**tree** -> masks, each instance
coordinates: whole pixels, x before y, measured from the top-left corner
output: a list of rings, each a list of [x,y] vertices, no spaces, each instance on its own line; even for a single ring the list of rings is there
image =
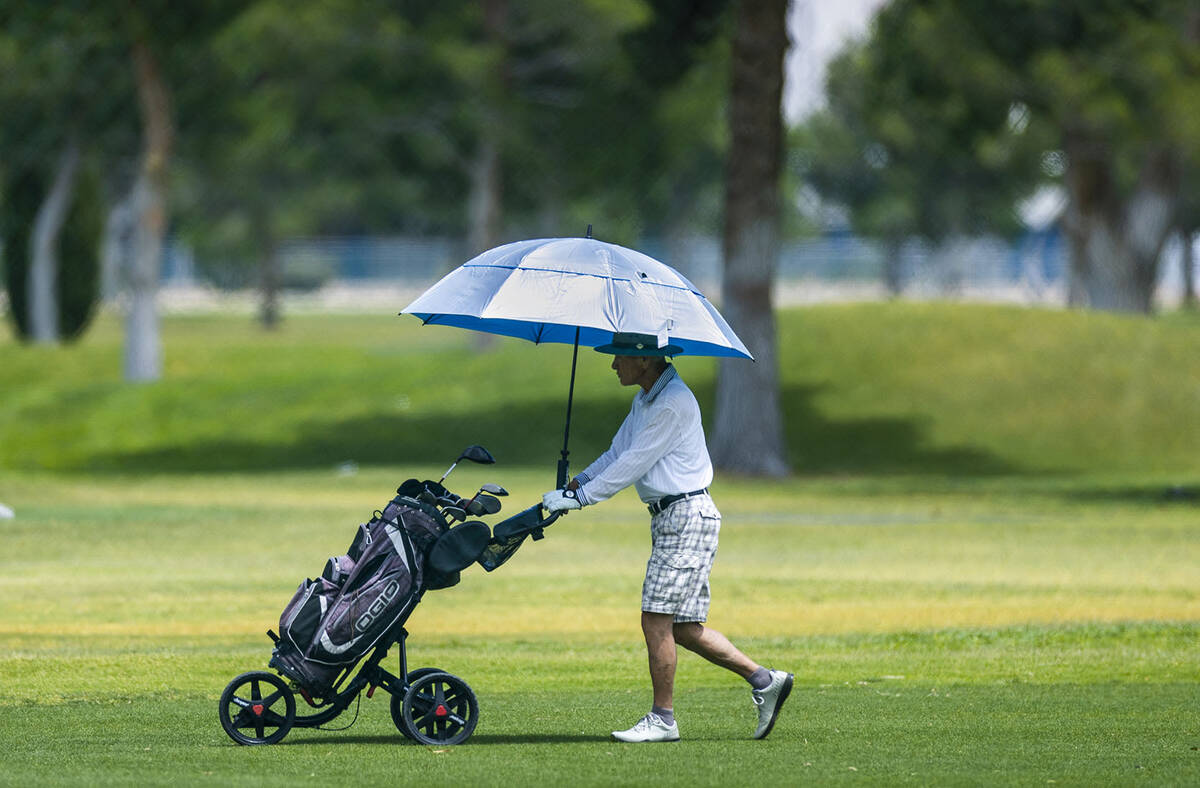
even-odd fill
[[[904,102],[889,101],[893,64],[880,60],[887,51],[858,44],[849,47],[830,63],[826,85],[827,107],[811,117],[792,134],[793,161],[799,177],[825,199],[847,207],[853,227],[860,234],[881,239],[885,245],[884,278],[889,292],[898,295],[902,287],[899,256],[903,241],[916,235],[936,244],[955,236],[987,233],[1011,236],[1021,229],[1013,204],[1032,190],[1041,177],[1037,167],[1045,145],[1029,127],[1026,107],[999,99],[948,112],[938,93],[907,95]],[[952,41],[946,45],[948,61],[963,56]]]
[[[519,234],[579,232],[590,222],[605,239],[630,242],[664,215],[661,184],[674,169],[698,183],[718,172],[717,158],[707,137],[678,145],[684,133],[708,132],[718,115],[722,92],[708,85],[689,106],[676,99],[672,114],[661,112],[658,98],[674,90],[708,54],[705,47],[718,36],[725,0],[690,5],[676,0],[572,5],[549,0],[450,1],[437,4],[341,1],[299,7],[276,0],[257,0],[227,22],[201,57],[207,76],[180,103],[205,109],[188,119],[189,134],[178,141],[186,174],[181,229],[198,245],[227,238],[243,260],[277,261],[273,239],[290,235],[422,232],[465,237],[472,253]],[[614,106],[640,119],[634,124],[614,123]],[[263,315],[272,314],[270,288],[264,287]]]
[[[147,21],[131,11],[132,43],[131,50],[143,133],[141,161],[134,191],[133,205],[136,218],[132,258],[129,262],[128,279],[130,302],[127,315],[124,354],[124,375],[126,380],[137,382],[158,380],[162,374],[162,353],[156,301],[167,222],[167,196],[170,159],[174,135],[170,91],[157,54],[153,51]]]
[[[755,363],[721,359],[717,382],[716,411],[712,440],[714,462],[720,467],[743,473],[778,476],[788,472],[780,402],[776,328],[772,292],[779,251],[780,191],[783,138],[782,110],[783,62],[787,46],[786,27],[787,0],[743,0],[738,4],[732,51],[732,78],[730,98],[730,145],[726,168],[723,299],[722,306],[727,319],[757,359]]]
[[[413,178],[393,163],[402,131],[396,116],[419,116],[420,100],[434,96],[434,85],[421,85],[425,72],[416,54],[418,38],[388,2],[329,2],[306,5],[260,0],[230,14],[195,60],[208,78],[186,86],[180,97],[190,133],[179,141],[183,177],[181,229],[202,255],[235,261],[233,280],[239,284],[257,273],[260,296],[259,320],[270,329],[281,319],[279,297],[284,280],[278,244],[284,237],[322,233],[358,233],[401,225],[427,194],[414,194]]]
[[[78,184],[73,188],[69,205],[65,206],[58,228],[51,236],[54,248],[42,254],[50,258],[57,279],[52,289],[42,291],[49,303],[39,304],[44,322],[48,315],[53,322],[53,340],[42,338],[42,342],[72,341],[82,335],[94,316],[99,286],[99,268],[98,253],[102,228],[99,180],[94,161],[79,165]],[[19,338],[36,342],[34,321],[35,313],[29,297],[34,291],[29,281],[36,267],[31,264],[35,245],[29,242],[40,224],[39,217],[45,212],[47,187],[45,180],[33,172],[27,172],[25,177],[10,182],[5,202],[0,208],[0,237],[5,241],[4,278],[9,297],[9,314]]]
[[[1183,164],[1181,180],[1185,187],[1181,191],[1181,198],[1178,205],[1176,222],[1182,244],[1183,291],[1182,308],[1194,311],[1197,307],[1197,294],[1195,278],[1195,248],[1200,239],[1200,144],[1189,150]],[[1185,36],[1195,46],[1200,46],[1200,7],[1193,7],[1185,21]],[[1200,134],[1200,123],[1196,123],[1189,133],[1194,137]]]
[[[96,97],[111,83],[112,42],[104,29],[95,29],[84,5],[67,1],[47,7],[13,5],[0,9],[0,97],[0,146],[4,163],[0,168],[0,190],[8,192],[3,220],[8,259],[7,284],[18,334],[36,343],[52,343],[77,336],[89,322],[95,299],[96,231],[91,219],[99,208],[94,169],[103,105]],[[79,193],[80,174],[87,172],[84,194]]]
[[[944,155],[989,154],[990,140],[999,139],[1016,109],[1033,138],[1048,141],[1047,154],[1066,163],[1061,177],[1070,198],[1064,224],[1071,248],[1072,302],[1109,310],[1150,311],[1161,248],[1170,230],[1178,194],[1181,156],[1196,144],[1194,108],[1200,101],[1200,51],[1186,36],[1187,0],[1098,0],[1002,0],[998,2],[943,0],[895,0],[877,14],[868,45],[872,51],[869,78],[881,123],[889,124],[913,105],[933,108],[916,132],[942,141]],[[1012,165],[1029,180],[1044,176],[1029,163]]]
[[[125,332],[124,379],[135,382],[154,381],[162,376],[162,349],[157,308],[157,295],[169,218],[169,192],[176,141],[174,84],[187,84],[199,76],[192,69],[214,34],[245,0],[213,0],[200,4],[179,4],[164,0],[125,0],[109,19],[115,31],[119,29],[133,79],[136,114],[140,121],[140,150],[131,197],[134,226],[125,282],[129,298]],[[108,6],[101,6],[96,17],[107,12]]]

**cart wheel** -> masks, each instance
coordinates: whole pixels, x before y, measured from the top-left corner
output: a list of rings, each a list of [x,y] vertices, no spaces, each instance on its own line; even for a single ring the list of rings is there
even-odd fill
[[[237,743],[243,745],[274,744],[283,739],[292,728],[296,715],[295,697],[291,690],[281,678],[271,673],[258,671],[243,674],[235,678],[225,689],[220,699],[219,711],[221,724],[226,733]]]
[[[478,719],[478,705],[475,695],[465,681],[448,673],[438,672],[422,676],[414,682],[404,696],[402,707],[402,718],[412,738],[419,743],[430,745],[455,745],[463,742],[474,732]]]
[[[390,710],[393,721],[398,730],[406,737],[415,740],[412,731],[404,720],[403,711],[404,692],[391,694]],[[442,672],[439,668],[425,667],[408,672],[404,686],[409,687],[416,681],[424,676]]]
[[[406,683],[410,686],[419,679],[429,674],[444,672],[440,668],[428,667],[422,667],[409,672],[406,678]]]

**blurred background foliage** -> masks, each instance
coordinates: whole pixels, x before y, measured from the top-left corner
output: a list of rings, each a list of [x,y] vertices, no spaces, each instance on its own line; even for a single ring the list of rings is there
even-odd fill
[[[198,4],[136,3],[172,91],[177,140],[172,177],[172,229],[204,249],[215,248],[252,263],[272,236],[401,232],[468,235],[469,206],[484,144],[496,145],[500,174],[494,186],[506,236],[593,223],[605,225],[607,237],[631,243],[642,233],[670,221],[697,221],[692,205],[704,205],[711,225],[720,171],[723,41],[727,2],[690,3],[642,0],[407,3],[342,0],[302,3],[236,1]],[[128,191],[138,152],[138,112],[129,60],[130,16],[116,3],[0,4],[0,106],[5,119],[0,136],[7,184],[28,167],[50,167],[72,131],[85,137],[90,154],[102,158],[110,200]]]
[[[119,236],[147,151],[132,53],[139,44],[155,59],[170,100],[168,233],[193,248],[197,264],[215,282],[279,289],[279,246],[287,237],[401,235],[463,238],[469,253],[522,237],[579,234],[591,223],[603,239],[634,246],[642,239],[720,233],[728,142],[729,56],[736,0],[447,0],[440,2],[225,0],[186,4],[155,0],[36,3],[0,0],[0,199],[8,269],[22,261],[29,231],[29,183],[49,183],[67,146],[78,144],[96,183],[77,197],[100,203],[84,212],[109,217],[106,237]],[[1200,10],[1188,0],[1002,0],[998,2],[895,0],[881,5],[865,37],[850,42],[829,68],[824,107],[791,123],[782,228],[790,238],[818,231],[823,223],[814,204],[844,210],[850,231],[887,247],[882,275],[892,293],[901,292],[900,247],[915,236],[936,244],[961,236],[1013,236],[1024,227],[1018,206],[1042,187],[1062,190],[1067,206],[1059,219],[1071,251],[1071,304],[1149,312],[1164,243],[1175,232],[1192,242],[1199,224],[1194,176],[1200,167]],[[111,296],[119,277],[110,271],[100,276]],[[319,284],[321,270],[299,273]]]

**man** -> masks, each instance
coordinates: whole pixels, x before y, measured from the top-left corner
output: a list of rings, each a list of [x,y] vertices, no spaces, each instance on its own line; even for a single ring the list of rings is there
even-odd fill
[[[546,492],[542,502],[549,511],[564,511],[599,503],[633,483],[651,513],[652,549],[643,586],[641,622],[648,653],[654,703],[650,712],[629,730],[612,732],[615,739],[628,742],[678,741],[681,735],[673,712],[673,689],[678,644],[748,680],[759,717],[754,739],[768,736],[793,685],[793,674],[764,668],[737,649],[723,634],[704,626],[710,602],[708,579],[717,546],[721,517],[706,489],[713,477],[696,398],[665,358],[680,353],[678,346],[659,347],[654,336],[617,333],[612,343],[595,349],[615,356],[612,365],[622,386],[639,386],[629,413],[606,452],[572,480],[566,489]]]

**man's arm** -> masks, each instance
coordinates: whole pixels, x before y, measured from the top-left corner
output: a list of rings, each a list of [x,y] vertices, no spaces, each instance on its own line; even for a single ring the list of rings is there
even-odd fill
[[[631,412],[621,424],[609,448],[588,466],[571,480],[567,488],[576,492],[580,486],[604,472],[621,453],[622,448],[629,446],[632,441]]]
[[[580,481],[575,490],[580,504],[589,505],[606,500],[644,476],[661,458],[667,454],[678,439],[681,418],[670,406],[657,409],[637,434],[632,436],[624,451],[616,454],[602,471],[593,476],[587,476]],[[587,473],[594,469],[590,465]]]

